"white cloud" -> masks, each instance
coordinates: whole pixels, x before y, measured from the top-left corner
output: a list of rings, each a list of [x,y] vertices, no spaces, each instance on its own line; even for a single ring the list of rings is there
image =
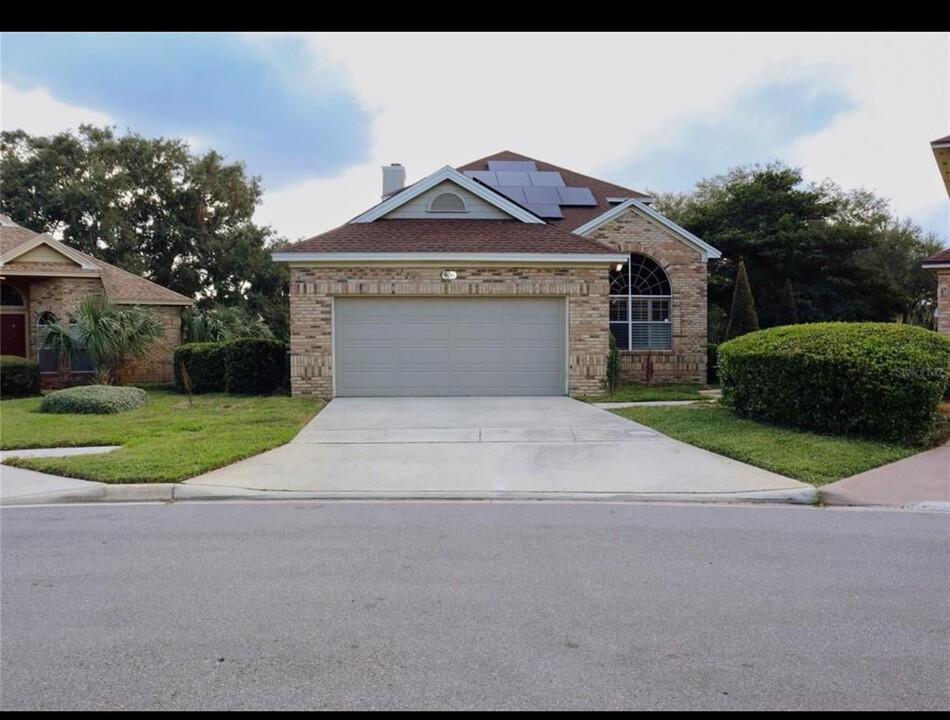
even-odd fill
[[[3,82],[0,86],[0,126],[4,130],[22,129],[34,135],[47,135],[77,128],[80,124],[87,123],[100,125],[113,123],[110,116],[97,110],[67,104],[54,99],[44,87],[36,88],[25,91]]]
[[[291,238],[311,235],[342,223],[379,199],[381,164],[402,162],[411,182],[445,164],[459,164],[502,149],[515,150],[605,178],[641,152],[674,139],[676,128],[692,119],[728,115],[736,98],[756,85],[785,78],[822,76],[841,83],[854,108],[814,135],[790,140],[787,159],[804,167],[810,178],[831,177],[847,187],[863,185],[891,197],[900,213],[919,213],[946,199],[927,142],[950,131],[948,108],[948,34],[496,34],[430,34],[339,34],[310,36],[312,49],[341,70],[360,99],[374,115],[371,160],[335,178],[316,179],[267,194],[257,216]]]

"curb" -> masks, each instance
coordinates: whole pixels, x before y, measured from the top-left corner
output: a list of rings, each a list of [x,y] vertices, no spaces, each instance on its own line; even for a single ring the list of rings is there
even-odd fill
[[[91,503],[101,502],[112,503],[165,503],[189,501],[233,500],[406,501],[435,500],[458,501],[503,501],[508,500],[569,501],[739,503],[743,504],[756,503],[815,504],[819,495],[815,488],[794,488],[778,490],[726,493],[606,493],[582,492],[513,492],[503,491],[484,493],[462,492],[306,492],[251,490],[244,488],[155,483],[151,484],[107,485],[74,490],[0,499],[1,506]]]

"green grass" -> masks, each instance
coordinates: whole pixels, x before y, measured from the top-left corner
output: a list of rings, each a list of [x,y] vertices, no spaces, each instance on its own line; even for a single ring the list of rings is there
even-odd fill
[[[22,448],[97,445],[123,445],[120,449],[106,454],[55,458],[12,458],[8,464],[60,475],[110,483],[155,482],[177,482],[257,454],[288,442],[323,405],[315,399],[280,396],[248,397],[209,395],[195,396],[192,407],[185,396],[163,389],[149,388],[150,403],[145,407],[113,415],[56,415],[38,413],[40,397],[0,401],[0,447],[5,450]]]
[[[702,400],[707,398],[698,392],[706,387],[699,384],[679,384],[671,383],[655,384],[651,386],[641,383],[625,383],[620,386],[611,398],[607,393],[594,396],[582,396],[577,399],[588,402],[635,402],[677,400]]]
[[[726,408],[714,405],[676,407],[634,407],[615,410],[617,414],[655,429],[668,436],[731,458],[787,476],[820,486],[914,454],[922,449],[878,441],[847,437],[827,436],[777,427],[738,417]]]

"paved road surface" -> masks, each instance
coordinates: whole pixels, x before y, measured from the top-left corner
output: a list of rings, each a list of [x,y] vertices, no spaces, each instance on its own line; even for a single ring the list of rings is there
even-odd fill
[[[3,508],[0,638],[3,709],[534,708],[585,709],[950,709],[950,516],[922,512],[769,507],[610,504],[476,503],[232,503]]]

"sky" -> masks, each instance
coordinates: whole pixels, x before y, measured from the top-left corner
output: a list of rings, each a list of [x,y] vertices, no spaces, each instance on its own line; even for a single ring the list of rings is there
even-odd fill
[[[0,126],[43,135],[76,128],[81,123],[110,124],[151,136],[181,136],[198,152],[212,148],[246,164],[249,172],[261,176],[265,192],[255,219],[291,239],[311,236],[347,221],[380,200],[382,164],[403,163],[410,183],[446,165],[459,165],[505,148],[639,190],[686,191],[698,180],[739,165],[780,160],[802,169],[809,181],[830,178],[845,188],[866,187],[890,199],[895,210],[950,241],[950,205],[928,142],[950,133],[950,33],[597,33],[426,33],[240,34],[196,33],[2,33],[0,37]]]

